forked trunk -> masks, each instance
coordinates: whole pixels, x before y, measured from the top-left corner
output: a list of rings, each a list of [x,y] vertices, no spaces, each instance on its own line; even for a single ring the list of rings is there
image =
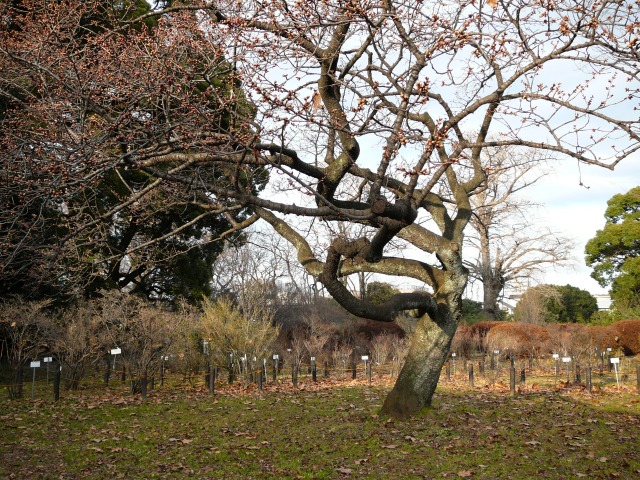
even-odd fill
[[[493,274],[489,276],[483,277],[483,313],[486,320],[496,320],[499,318],[500,310],[498,304],[498,298],[504,287],[504,280],[501,275]]]
[[[406,418],[416,415],[424,408],[430,405],[432,397],[436,389],[442,368],[447,358],[453,336],[457,328],[458,320],[458,315],[448,307],[442,305],[438,310],[438,319],[433,319],[426,315],[420,318],[411,339],[410,347],[403,367],[393,388],[386,398],[381,410],[382,414],[398,418]]]

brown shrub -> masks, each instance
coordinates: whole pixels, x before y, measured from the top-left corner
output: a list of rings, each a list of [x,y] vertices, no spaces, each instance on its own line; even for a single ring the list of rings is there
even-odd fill
[[[626,356],[627,355],[633,355],[640,354],[640,319],[636,319],[632,320],[625,320],[616,322],[609,327],[616,333],[616,345],[622,348]]]
[[[497,322],[498,324],[490,328],[485,338],[485,345],[488,350],[498,349],[505,353],[509,352],[519,356],[537,355],[544,350],[549,339],[549,335],[545,327],[533,324],[515,323],[510,322],[506,323]]]
[[[453,338],[450,349],[451,352],[455,352],[460,355],[467,355],[471,352],[473,348],[472,341],[470,334],[470,327],[466,325],[459,325]]]
[[[557,323],[544,325],[548,333],[548,338],[547,349],[552,353],[557,353],[563,355],[568,355],[572,353],[575,338],[585,327],[584,325],[576,324]]]
[[[589,326],[584,328],[586,331],[594,346],[598,348],[599,351],[605,351],[609,347],[613,348],[617,346],[616,337],[617,335],[615,330],[609,326]]]
[[[504,322],[494,321],[482,321],[474,324],[469,327],[471,335],[475,336],[483,340],[491,329],[492,328],[498,325],[504,324]]]

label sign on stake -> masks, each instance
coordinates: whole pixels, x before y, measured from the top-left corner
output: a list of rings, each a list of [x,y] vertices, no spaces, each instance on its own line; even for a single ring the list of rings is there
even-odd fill
[[[30,367],[33,368],[32,385],[32,393],[31,397],[32,401],[34,400],[35,396],[35,380],[36,368],[40,368],[40,361],[31,361],[30,363]]]
[[[559,354],[552,354],[552,358],[555,360],[559,359]]]
[[[366,362],[367,361],[369,360],[369,356],[365,355],[361,357],[362,360]]]
[[[51,363],[53,359],[52,357],[44,357],[43,360],[43,362],[47,364],[47,378],[46,376],[47,382],[47,386],[49,383],[49,363]]]
[[[113,367],[112,367],[115,371],[116,365],[116,355],[121,354],[121,348],[118,347],[110,350],[111,353],[114,357],[113,363]]]
[[[619,388],[619,379],[617,366],[620,362],[620,358],[616,357],[612,357],[611,359],[610,357],[610,363],[613,364],[616,376],[616,380],[618,388]]]
[[[562,359],[563,363],[570,363],[571,361],[571,357],[563,357]]]

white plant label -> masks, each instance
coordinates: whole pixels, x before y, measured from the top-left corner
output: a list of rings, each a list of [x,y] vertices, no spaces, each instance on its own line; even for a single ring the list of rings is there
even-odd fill
[[[111,354],[113,355],[117,355],[122,353],[122,352],[121,348],[114,348],[116,349],[111,349]]]
[[[39,361],[32,361],[30,364],[30,368],[39,368],[41,364],[41,362]]]

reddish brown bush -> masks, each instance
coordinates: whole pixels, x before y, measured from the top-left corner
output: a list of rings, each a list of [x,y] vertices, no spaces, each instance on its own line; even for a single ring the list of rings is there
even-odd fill
[[[471,330],[469,326],[461,324],[459,325],[455,334],[452,340],[452,343],[450,348],[451,352],[455,352],[460,355],[467,355],[472,352],[476,345],[472,338],[471,334]]]
[[[548,333],[548,341],[547,348],[551,353],[555,353],[563,355],[568,355],[572,352],[574,340],[579,333],[586,327],[580,324],[569,324],[559,323],[557,324],[550,324],[544,325]]]
[[[472,335],[476,336],[481,339],[484,339],[489,331],[495,326],[503,324],[505,322],[493,321],[482,321],[474,324],[469,327]]]
[[[488,350],[498,349],[505,353],[509,352],[518,356],[533,355],[537,355],[546,350],[546,346],[549,339],[549,335],[546,328],[542,326],[533,324],[515,323],[510,322],[506,323],[497,322],[498,324],[490,328],[485,338],[485,345]]]
[[[622,348],[626,356],[627,355],[633,355],[640,354],[640,319],[636,319],[632,320],[625,320],[614,323],[610,327],[616,335],[616,345]]]
[[[586,331],[594,346],[598,348],[598,351],[603,351],[609,347],[613,348],[617,346],[616,339],[617,335],[614,329],[609,326],[588,326],[583,328]]]

